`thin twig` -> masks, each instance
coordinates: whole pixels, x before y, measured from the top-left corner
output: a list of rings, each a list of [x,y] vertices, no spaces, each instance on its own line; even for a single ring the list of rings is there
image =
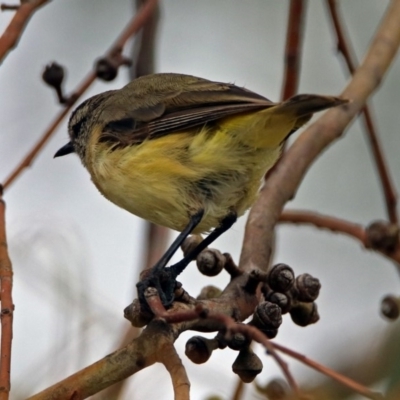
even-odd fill
[[[389,251],[372,246],[368,239],[366,230],[362,225],[350,222],[346,220],[313,212],[301,210],[285,210],[279,218],[279,222],[284,223],[310,224],[318,228],[330,230],[337,233],[342,233],[350,236],[359,241],[366,249],[376,251],[400,265],[400,243],[397,243],[397,246]]]
[[[362,225],[353,223],[342,219],[325,215],[319,213],[302,210],[285,210],[279,218],[279,222],[284,223],[310,224],[319,228],[327,229],[332,231],[346,234],[357,239],[366,247],[366,236],[364,227]]]
[[[3,185],[5,190],[33,161],[55,131],[58,126],[69,112],[71,108],[76,101],[90,86],[95,81],[96,77],[94,72],[90,72],[84,80],[74,92],[73,100],[69,102],[66,108],[59,112],[54,121],[50,125],[43,135],[28,154],[9,176],[8,176]],[[119,37],[115,42],[112,47],[108,50],[106,54],[114,54],[120,51],[128,39],[138,31],[146,22],[157,5],[158,0],[148,0],[144,6],[140,10],[132,19]]]
[[[231,400],[240,400],[243,398],[244,386],[244,382],[238,377],[237,376],[234,393],[233,394]]]
[[[12,347],[13,325],[13,317],[14,307],[12,297],[12,281],[13,273],[11,261],[8,255],[7,246],[5,220],[5,203],[2,197],[2,191],[0,187],[0,274],[0,284],[1,306],[1,333],[0,356],[0,400],[6,400],[9,398],[10,386],[11,352]]]
[[[369,390],[368,388],[333,370],[325,366],[320,364],[313,360],[299,353],[285,347],[274,342],[271,342],[273,347],[277,350],[282,352],[316,370],[333,379],[341,384],[362,395],[370,399],[377,400],[382,400],[383,398],[382,394]]]
[[[289,369],[287,363],[284,362],[274,349],[270,341],[260,330],[253,326],[249,325],[239,324],[231,317],[222,313],[209,311],[207,308],[203,307],[201,303],[197,304],[195,308],[190,310],[185,310],[173,312],[165,310],[159,297],[156,289],[152,288],[148,288],[145,294],[147,303],[152,311],[157,317],[162,319],[169,323],[176,322],[183,322],[193,320],[198,318],[202,319],[215,321],[233,334],[236,333],[241,333],[249,337],[264,346],[280,367],[294,393],[298,395],[300,390]]]
[[[397,205],[397,194],[383,151],[379,136],[368,105],[365,105],[362,111],[364,121],[370,145],[381,182],[386,205],[386,209],[390,222],[398,224]],[[351,48],[350,40],[346,37],[345,32],[337,6],[336,0],[326,0],[337,38],[337,48],[342,55],[351,74],[355,72],[357,63],[355,55]]]
[[[282,89],[281,100],[285,100],[295,95],[298,89],[301,63],[302,46],[303,42],[305,23],[304,25],[307,0],[291,0],[290,2],[287,28],[284,61],[285,69]],[[279,163],[283,154],[286,150],[288,141],[284,142],[281,155],[277,163],[266,173],[265,178],[267,180]]]
[[[3,11],[15,11],[19,9],[20,8],[20,4],[8,4],[2,3],[0,6],[0,10]]]
[[[19,6],[16,12],[8,26],[0,38],[0,63],[4,60],[7,55],[17,44],[27,23],[35,11],[50,0],[37,0],[33,1],[25,2]]]
[[[382,399],[382,396],[378,393],[371,391],[366,387],[308,358],[296,352],[269,340],[260,330],[251,325],[239,324],[229,316],[220,313],[210,312],[199,304],[194,310],[170,312],[164,309],[156,291],[151,289],[148,293],[152,292],[148,299],[150,299],[152,309],[156,311],[160,317],[169,322],[173,320],[178,321],[187,321],[198,318],[203,318],[207,320],[214,320],[221,324],[231,334],[239,332],[265,346],[269,354],[273,357],[280,367],[288,382],[295,394],[299,396],[299,389],[292,375],[286,362],[277,354],[276,350],[281,351],[339,382],[354,391],[374,400]]]
[[[155,73],[155,51],[156,39],[160,17],[160,9],[158,6],[152,14],[151,18],[146,23],[141,31],[140,40],[136,39],[132,49],[132,57],[135,61],[130,70],[130,77],[132,80],[141,76]],[[137,9],[141,6],[145,0],[134,0]]]
[[[315,160],[329,145],[342,136],[344,130],[355,116],[360,112],[367,99],[378,86],[397,53],[400,42],[400,0],[392,0],[388,7],[364,60],[343,92],[342,97],[352,99],[351,103],[328,111],[318,120],[307,128],[288,150],[277,167],[265,182],[258,199],[251,209],[246,227],[245,236],[239,266],[244,270],[252,269],[268,264],[271,253],[274,229],[284,206],[286,202],[293,198],[299,186],[307,171]]]
[[[117,52],[122,50],[127,41],[143,27],[152,17],[153,13],[157,11],[158,0],[147,0],[121,34],[113,44],[109,50],[106,54],[111,55]]]
[[[291,373],[287,364],[279,355],[276,351],[272,343],[260,330],[253,326],[249,325],[239,324],[230,317],[226,315],[221,314],[209,313],[207,316],[208,319],[212,319],[221,322],[226,328],[226,329],[232,333],[241,333],[245,335],[250,337],[257,342],[261,344],[267,349],[269,354],[273,357],[281,369],[287,380],[289,385],[292,389],[293,393],[299,396],[300,392],[297,384]]]
[[[54,133],[59,125],[63,120],[67,114],[69,114],[71,108],[75,102],[90,86],[96,78],[95,72],[90,72],[85,78],[81,84],[75,89],[74,94],[74,101],[72,101],[64,108],[60,111],[53,121],[45,131],[42,136],[20,163],[5,180],[3,186],[6,190],[19,176],[25,169],[29,167],[47,142]]]
[[[305,0],[291,0],[290,2],[288,24],[286,39],[285,54],[284,58],[285,60],[285,68],[282,91],[281,99],[285,100],[291,97],[297,93],[298,87],[301,63],[301,56],[303,40],[305,12],[307,1]]]

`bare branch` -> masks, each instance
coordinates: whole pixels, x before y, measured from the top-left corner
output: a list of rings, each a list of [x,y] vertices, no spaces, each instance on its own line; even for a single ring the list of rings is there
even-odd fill
[[[341,384],[362,395],[370,399],[375,400],[383,400],[382,394],[375,392],[370,390],[364,386],[337,372],[325,366],[320,364],[313,360],[299,353],[273,342],[272,345],[275,349],[280,351],[294,358],[312,368],[333,379]]]
[[[25,2],[19,6],[13,18],[1,37],[0,38],[0,63],[4,60],[8,53],[14,48],[15,48],[19,40],[26,25],[31,17],[35,11],[50,0],[37,0],[33,1]]]
[[[389,220],[393,223],[398,223],[397,206],[397,193],[392,179],[389,170],[380,141],[379,136],[368,105],[366,105],[362,110],[366,129],[370,145],[381,182],[384,196],[386,204],[386,208]],[[337,37],[338,45],[338,49],[342,54],[350,73],[354,74],[357,62],[349,40],[345,35],[340,16],[338,12],[336,0],[327,0],[327,3]]]
[[[367,249],[377,251],[386,257],[400,265],[400,243],[398,239],[398,234],[393,240],[395,244],[389,251],[374,245],[369,238],[369,233],[362,225],[354,223],[341,219],[314,212],[295,210],[285,210],[279,218],[279,222],[284,223],[310,224],[318,228],[327,229],[337,233],[342,233],[350,236],[356,239]]]
[[[174,392],[174,400],[188,400],[190,397],[189,389],[190,391],[190,383],[186,371],[178,354],[172,342],[169,346],[164,346],[163,351],[159,355],[159,362],[163,363],[170,375],[173,386]]]
[[[130,344],[111,354],[60,382],[29,398],[28,400],[48,400],[63,399],[68,400],[76,398],[82,399],[86,398],[115,383],[159,361],[159,357],[165,350],[170,348],[176,338],[172,328],[160,320],[153,320],[146,328],[139,337],[133,340]]]
[[[158,5],[152,14],[152,15],[143,28],[140,35],[140,40],[135,40],[135,42],[132,51],[135,62],[130,71],[130,76],[132,80],[141,76],[151,74],[155,72],[155,44],[157,33],[160,17],[160,9]],[[133,0],[136,4],[137,8],[142,5],[145,0]]]
[[[96,78],[94,72],[90,72],[83,81],[77,88],[74,92],[74,100],[70,102],[67,106],[60,111],[53,121],[46,130],[42,136],[29,152],[23,159],[19,164],[5,180],[3,186],[6,190],[19,176],[25,169],[29,167],[47,142],[55,132],[60,123],[61,123],[67,114],[69,114],[71,108],[75,102],[90,86]]]
[[[1,333],[0,356],[0,400],[5,400],[9,399],[10,385],[11,355],[13,330],[13,317],[14,307],[12,297],[13,271],[11,261],[8,255],[5,222],[5,203],[2,197],[2,191],[0,187],[0,282],[1,304]]]
[[[285,69],[281,99],[285,100],[291,97],[297,93],[300,71],[300,67],[304,28],[305,11],[307,2],[306,0],[291,0],[290,2],[288,23],[285,52]]]
[[[343,233],[359,240],[362,244],[366,245],[366,235],[363,226],[338,218],[325,215],[319,213],[302,210],[285,210],[279,218],[279,222],[284,223],[306,224],[310,224],[320,228],[330,230],[334,232]]]
[[[291,0],[290,3],[286,38],[285,53],[284,57],[285,65],[284,77],[283,81],[281,99],[285,100],[291,97],[297,93],[299,81],[301,62],[301,58],[304,30],[305,11],[307,3],[307,0]],[[279,163],[282,157],[282,155],[286,150],[288,142],[286,141],[283,145],[282,152],[278,161],[266,174],[265,179],[272,173]]]
[[[256,267],[261,268],[268,264],[271,253],[271,245],[275,226],[286,202],[293,198],[297,189],[309,168],[317,157],[331,144],[342,136],[344,130],[351,121],[361,110],[367,99],[378,86],[394,58],[400,43],[400,0],[392,0],[363,62],[357,70],[349,84],[342,93],[342,97],[352,99],[351,103],[329,111],[307,129],[302,134],[283,156],[280,163],[265,182],[257,201],[251,210],[246,227],[245,236],[239,266],[245,270]]]

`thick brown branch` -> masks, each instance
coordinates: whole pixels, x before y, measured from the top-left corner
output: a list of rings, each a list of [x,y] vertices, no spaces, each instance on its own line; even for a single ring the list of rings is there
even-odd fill
[[[272,345],[275,349],[284,353],[314,369],[335,380],[341,384],[362,395],[370,399],[377,400],[382,400],[383,396],[379,393],[371,391],[366,387],[354,381],[347,377],[342,375],[335,371],[325,366],[320,364],[313,360],[301,354],[276,343],[272,341]]]
[[[387,212],[389,220],[393,223],[398,223],[397,206],[397,195],[382,148],[369,106],[366,104],[362,111],[365,125],[370,145],[379,174],[385,199]],[[338,49],[342,54],[350,73],[354,74],[357,63],[354,53],[351,49],[350,41],[346,37],[337,8],[336,0],[326,0],[337,37]]]
[[[89,73],[89,74],[74,92],[72,101],[69,102],[67,107],[61,111],[50,125],[43,135],[28,154],[9,176],[4,182],[3,187],[6,188],[30,165],[55,131],[64,118],[69,112],[72,106],[76,101],[90,86],[96,78],[94,71]],[[157,4],[158,0],[148,0],[144,6],[140,10],[131,20],[120,36],[106,54],[115,54],[121,51],[127,40],[133,35],[137,33],[150,17]]]
[[[138,338],[134,339],[130,344],[98,361],[90,366],[72,375],[66,379],[29,398],[28,400],[59,400],[82,399],[86,398],[115,383],[159,361],[159,356],[163,353],[165,349],[169,349],[176,338],[171,327],[159,320],[154,320],[147,327]]]
[[[19,6],[13,18],[1,37],[0,38],[0,64],[10,51],[16,46],[25,27],[31,17],[36,10],[50,0],[37,0],[33,1],[25,2]]]
[[[286,202],[293,198],[308,169],[314,161],[325,149],[342,135],[344,130],[363,107],[367,99],[378,86],[394,58],[400,43],[400,0],[393,0],[390,4],[364,60],[343,92],[342,97],[351,99],[352,103],[329,111],[307,129],[303,133],[289,149],[285,154],[277,167],[266,181],[258,200],[252,208],[247,222],[243,247],[239,267],[246,269],[268,265],[271,253],[271,246],[274,228]]]
[[[1,333],[0,356],[0,400],[6,400],[9,398],[10,386],[11,353],[13,330],[13,317],[14,307],[12,297],[12,289],[13,273],[11,261],[8,255],[7,246],[5,220],[5,203],[0,192],[0,283],[1,305]]]

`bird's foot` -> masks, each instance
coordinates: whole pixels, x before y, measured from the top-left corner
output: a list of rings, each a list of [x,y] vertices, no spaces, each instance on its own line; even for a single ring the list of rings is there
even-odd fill
[[[170,307],[174,300],[174,293],[177,287],[178,283],[176,279],[177,276],[174,270],[170,267],[161,267],[156,264],[150,271],[146,271],[145,274],[137,284],[138,297],[142,310],[150,311],[146,299],[145,294],[146,288],[152,287],[156,289],[161,301],[165,308]]]

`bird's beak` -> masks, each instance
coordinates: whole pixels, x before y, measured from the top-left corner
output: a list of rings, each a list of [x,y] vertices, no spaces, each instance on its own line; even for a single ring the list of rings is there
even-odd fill
[[[75,151],[74,148],[73,144],[70,142],[67,143],[67,144],[62,147],[55,153],[54,158],[66,155],[74,152]]]

